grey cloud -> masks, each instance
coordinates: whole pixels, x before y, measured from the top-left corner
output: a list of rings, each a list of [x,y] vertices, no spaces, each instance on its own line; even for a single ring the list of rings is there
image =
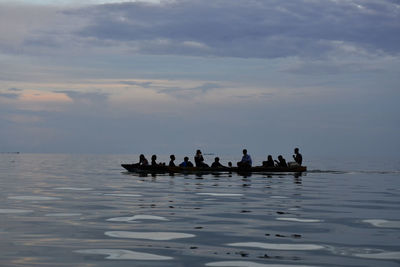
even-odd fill
[[[9,88],[8,91],[16,91],[19,92],[24,90],[22,89],[21,89],[13,87],[14,88]]]
[[[17,99],[19,96],[19,94],[13,93],[0,93],[0,97],[2,97],[12,99]]]
[[[120,81],[121,84],[130,85],[138,86],[140,87],[147,88],[152,87],[150,86],[154,83],[150,82],[143,82],[127,81]]]
[[[93,99],[102,100],[107,99],[108,95],[109,94],[104,93],[94,92],[88,92],[70,91],[57,91],[54,93],[63,93],[75,100],[84,99]]]
[[[11,99],[17,99],[20,95],[19,91],[20,92],[24,90],[16,88],[15,88],[10,88],[7,90],[0,91],[0,97]]]
[[[372,73],[385,72],[381,67],[367,65],[363,65],[359,63],[351,62],[344,62],[336,63],[332,62],[316,61],[305,61],[298,64],[294,64],[282,70],[282,72],[285,72],[302,75],[335,75],[351,73]]]
[[[171,95],[171,96],[188,98],[196,96],[200,94],[204,94],[212,90],[222,88],[222,86],[216,83],[205,83],[199,86],[195,87],[186,88],[180,87],[168,87],[156,85],[152,82],[146,82],[126,81],[120,81],[121,84],[139,86],[143,88],[147,88],[156,91],[157,93]]]
[[[74,103],[80,106],[101,106],[106,104],[108,100],[109,94],[97,92],[88,92],[68,91],[57,91],[54,93],[63,93],[65,94],[72,99],[73,99]]]
[[[154,54],[163,54],[265,58],[284,57],[291,56],[318,57],[336,49],[338,41],[375,53],[382,51],[389,54],[397,54],[400,50],[400,6],[398,1],[379,0],[349,1],[285,1],[271,0],[237,1],[219,0],[215,1],[181,0],[164,3],[159,5],[147,5],[140,2],[102,5],[75,11],[74,15],[83,14],[91,21],[90,25],[78,31],[77,34],[83,37],[92,37],[102,40],[111,40],[129,43],[137,53]]]
[[[181,98],[191,98],[200,94],[204,94],[212,90],[221,88],[223,87],[218,84],[214,83],[206,83],[202,85],[195,87],[187,88],[173,87],[169,87],[161,89],[158,90],[158,93],[168,94],[169,95]]]

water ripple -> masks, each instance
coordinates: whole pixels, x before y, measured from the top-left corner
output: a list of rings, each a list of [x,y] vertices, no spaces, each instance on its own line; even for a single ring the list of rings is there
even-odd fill
[[[114,193],[110,193],[108,194],[104,194],[105,196],[109,196],[124,197],[142,197],[142,195],[138,194],[124,194]]]
[[[400,251],[396,251],[398,252],[387,252],[375,253],[371,253],[361,254],[363,253],[354,254],[354,256],[363,258],[376,259],[381,259],[396,260],[400,260]]]
[[[167,256],[162,256],[154,254],[138,252],[128,250],[112,249],[84,249],[82,250],[78,250],[74,251],[77,253],[86,254],[92,254],[109,255],[105,258],[107,259],[114,260],[170,260],[174,258]]]
[[[35,201],[46,200],[58,200],[61,198],[55,197],[39,196],[10,196],[12,197],[8,197],[8,199],[19,200],[31,200]]]
[[[15,214],[26,213],[30,213],[34,211],[32,210],[16,209],[0,209],[0,214]]]
[[[215,196],[230,197],[234,197],[243,196],[243,194],[239,194],[227,193],[197,193],[197,195]]]
[[[69,187],[58,187],[54,189],[59,190],[66,190],[81,191],[89,191],[94,189],[92,188],[85,188]]]
[[[310,223],[322,222],[322,220],[316,219],[304,219],[296,218],[282,217],[278,217],[280,218],[276,218],[276,220],[285,221],[299,222]]]
[[[228,246],[243,247],[251,247],[267,249],[276,250],[318,250],[325,249],[325,247],[320,245],[310,244],[287,244],[271,243],[251,242],[243,242],[239,243],[233,243],[227,244]]]
[[[160,216],[146,215],[133,215],[135,216],[127,217],[119,217],[107,219],[107,221],[122,222],[129,222],[139,220],[152,220],[165,221],[169,221],[169,220],[165,218]]]
[[[172,232],[139,232],[119,231],[108,231],[104,234],[110,237],[125,238],[139,239],[158,240],[171,240],[175,239],[188,238],[195,237],[195,235],[191,234]]]
[[[370,219],[366,220],[363,220],[363,222],[368,223],[374,226],[384,228],[400,228],[400,221],[392,221],[381,219]]]

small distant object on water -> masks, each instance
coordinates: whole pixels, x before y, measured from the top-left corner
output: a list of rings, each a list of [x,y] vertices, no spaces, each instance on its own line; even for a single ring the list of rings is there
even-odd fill
[[[20,154],[20,152],[0,152],[0,154]]]

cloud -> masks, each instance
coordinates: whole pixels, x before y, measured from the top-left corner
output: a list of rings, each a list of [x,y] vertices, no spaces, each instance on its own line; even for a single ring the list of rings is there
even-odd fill
[[[175,0],[151,4],[142,2],[115,3],[72,8],[9,6],[3,4],[0,13],[0,50],[14,53],[71,54],[106,53],[167,55],[215,57],[262,58],[301,57],[306,58],[320,58],[329,55],[379,54],[396,55],[400,53],[400,5],[398,1],[382,0],[316,1],[302,0],[296,1],[264,0],[242,1],[219,0],[213,1],[190,0]]]
[[[189,88],[177,87],[169,87],[161,89],[158,90],[158,93],[165,94],[180,98],[193,98],[199,95],[200,94],[204,94],[212,90],[222,88],[222,86],[218,84],[214,83],[205,83],[199,86]]]
[[[23,90],[18,88],[12,87],[14,88],[9,88],[8,90],[0,91],[0,98],[12,99],[14,100],[20,97],[21,93]]]
[[[151,81],[142,82],[134,81],[122,81],[119,83],[123,84],[140,87],[140,88],[149,89],[159,94],[163,94],[171,96],[177,98],[194,98],[200,95],[203,95],[213,90],[223,88],[223,86],[217,83],[210,82],[202,83],[201,85],[191,86],[184,87],[181,81],[179,86],[175,86],[167,85],[168,83],[163,84],[159,82]]]
[[[58,94],[64,94],[68,96],[73,101],[68,109],[69,111],[74,113],[89,114],[95,114],[100,111],[107,111],[109,94],[100,92],[90,92],[70,91],[57,91]]]
[[[305,1],[239,1],[234,2],[225,0],[212,1],[188,0],[178,0],[150,6],[142,3],[126,3],[105,5],[78,10],[76,14],[85,14],[90,21],[89,25],[78,31],[79,36],[95,38],[99,40],[116,40],[130,44],[136,53],[187,55],[268,58],[296,56],[307,57],[318,57],[335,50],[341,50],[345,46],[355,48],[347,53],[356,53],[359,48],[374,53],[382,52],[396,55],[400,50],[400,26],[398,22],[400,18],[400,5],[392,1]],[[338,42],[343,46],[338,48]]]
[[[14,88],[9,88],[8,91],[12,91],[19,92],[24,90],[22,89],[21,89],[13,87]]]
[[[140,87],[147,88],[151,87],[153,83],[151,82],[144,82],[128,81],[120,81],[121,84],[130,85],[138,86]]]
[[[90,92],[70,91],[58,91],[54,93],[61,93],[65,94],[76,102],[89,100],[95,102],[101,103],[107,100],[109,94],[105,93],[95,92]]]
[[[0,93],[0,97],[12,99],[17,99],[19,96],[19,94],[13,93]]]

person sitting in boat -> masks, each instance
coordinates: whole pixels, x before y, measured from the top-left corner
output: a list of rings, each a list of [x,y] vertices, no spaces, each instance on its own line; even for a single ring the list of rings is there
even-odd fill
[[[139,162],[134,165],[141,166],[147,166],[149,165],[148,161],[142,153],[139,157]]]
[[[293,157],[296,163],[300,165],[301,167],[302,163],[302,156],[299,152],[299,148],[295,148],[294,151],[295,155],[293,155]]]
[[[268,155],[267,160],[268,161],[263,161],[262,165],[264,166],[262,167],[273,167],[275,166],[274,161],[271,155]]]
[[[151,160],[151,166],[157,166],[160,165],[156,163],[157,156],[156,155],[152,155]]]
[[[174,162],[175,158],[175,156],[174,155],[170,155],[170,158],[169,167],[175,167],[176,166]]]
[[[213,168],[223,168],[226,167],[222,165],[219,161],[220,161],[219,157],[215,157],[214,161],[211,166]]]
[[[250,168],[252,165],[252,160],[250,155],[248,154],[247,153],[247,149],[243,149],[243,156],[241,161],[237,163],[237,166],[240,168]]]
[[[279,161],[275,160],[276,164],[276,167],[286,168],[288,167],[286,161],[283,157],[284,156],[280,155],[278,156],[278,160]]]
[[[197,168],[198,167],[202,167],[200,168],[209,167],[205,162],[204,164],[204,159],[202,154],[200,150],[197,150],[196,153],[195,157],[194,155],[194,160]]]
[[[188,157],[184,157],[184,161],[178,166],[183,167],[194,167],[193,163],[191,162],[190,162]]]

